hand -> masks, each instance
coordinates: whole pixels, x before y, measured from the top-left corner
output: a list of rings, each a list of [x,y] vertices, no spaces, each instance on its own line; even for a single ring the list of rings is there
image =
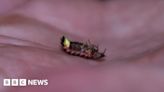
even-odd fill
[[[34,87],[36,86],[20,88],[1,87],[1,90],[7,92],[27,92],[31,91],[48,92],[52,91],[67,92],[78,92],[82,91],[97,92],[107,92],[112,91],[129,92],[138,90],[141,92],[149,92],[152,90],[156,92],[164,90],[162,87],[164,82],[163,81],[163,54],[163,22],[162,24],[163,14],[162,10],[163,6],[162,2],[152,1],[146,2],[114,1],[103,2],[97,1],[74,1],[70,2],[66,1],[61,2],[53,0],[49,1],[42,0],[42,1],[33,0],[25,3],[14,4],[22,7],[16,8],[11,8],[9,12],[0,12],[4,15],[0,19],[1,24],[0,28],[1,40],[0,56],[1,68],[1,79],[8,77],[11,78],[25,77],[29,78],[33,78],[37,77],[39,79],[45,78],[49,79],[49,85],[45,87]],[[100,51],[107,47],[107,49],[105,60],[100,62],[93,60],[89,60],[64,53],[60,48],[60,38],[63,34],[72,40],[85,42],[89,39],[93,43],[99,45]],[[4,10],[9,8],[7,6]]]

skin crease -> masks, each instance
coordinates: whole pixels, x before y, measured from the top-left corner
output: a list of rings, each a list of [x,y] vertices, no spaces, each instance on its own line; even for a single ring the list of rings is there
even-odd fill
[[[7,13],[15,9],[20,7],[26,3],[26,2],[30,0],[14,0],[14,3],[13,0],[0,0],[0,15],[2,15]],[[11,2],[12,2],[12,3],[11,4]]]
[[[5,6],[4,11],[0,11],[2,15],[0,17],[0,82],[2,83],[2,78],[28,78],[49,79],[49,86],[10,87],[4,87],[0,83],[0,92],[54,92],[54,91],[61,92],[135,92],[133,91],[141,92],[163,92],[164,90],[163,86],[164,82],[163,63],[164,57],[163,41],[164,37],[163,16],[164,1],[146,1],[142,2],[122,1],[74,1],[70,2],[66,1],[44,0],[32,0],[20,5],[16,8],[11,9],[11,11],[6,11],[9,7],[13,6],[17,7],[16,4],[9,6]],[[107,47],[106,57],[102,60],[89,60],[65,54],[60,48],[60,37],[64,35],[70,39],[84,42],[90,39],[92,43],[99,45],[101,52]],[[19,0],[18,0],[18,4],[20,4]]]

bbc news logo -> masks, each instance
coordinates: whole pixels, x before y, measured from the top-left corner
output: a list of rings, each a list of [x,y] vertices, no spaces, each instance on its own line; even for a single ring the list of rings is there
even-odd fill
[[[37,86],[38,85],[43,86],[47,86],[48,84],[48,79],[41,80],[37,79],[30,79],[32,80],[26,79],[3,79],[3,86]]]

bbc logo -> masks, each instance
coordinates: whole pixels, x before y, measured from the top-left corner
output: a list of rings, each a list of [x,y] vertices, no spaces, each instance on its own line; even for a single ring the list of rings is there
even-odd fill
[[[26,86],[27,84],[27,80],[25,79],[4,79],[3,81],[3,85],[6,86]]]

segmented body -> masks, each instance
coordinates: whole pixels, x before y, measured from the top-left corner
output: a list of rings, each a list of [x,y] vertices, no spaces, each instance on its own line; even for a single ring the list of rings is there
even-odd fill
[[[66,53],[73,55],[82,57],[90,59],[98,59],[104,57],[105,55],[104,56],[105,51],[102,53],[99,52],[98,47],[98,46],[91,44],[86,44],[88,43],[85,44],[80,42],[70,41],[66,38],[64,36],[61,38],[61,42],[62,48]]]

